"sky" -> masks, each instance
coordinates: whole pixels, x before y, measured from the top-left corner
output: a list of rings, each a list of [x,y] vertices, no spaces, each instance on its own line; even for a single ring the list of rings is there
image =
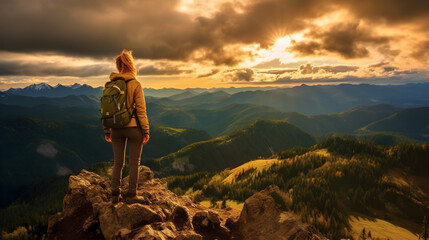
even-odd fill
[[[137,78],[145,88],[196,88],[266,86],[291,86],[303,84],[336,84],[343,83],[398,84],[416,82],[429,82],[429,1],[424,0],[215,0],[62,0],[0,0],[0,90],[40,83],[71,85],[75,83],[102,86],[108,79],[109,73],[115,71],[114,57],[124,49],[133,51],[139,72]]]

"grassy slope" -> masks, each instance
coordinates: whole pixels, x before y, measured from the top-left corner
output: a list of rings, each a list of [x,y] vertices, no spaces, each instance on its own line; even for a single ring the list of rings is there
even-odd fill
[[[352,235],[355,239],[359,239],[359,235],[363,232],[362,231],[364,227],[367,233],[371,230],[371,235],[373,238],[377,237],[385,239],[396,240],[415,240],[419,237],[414,233],[402,227],[396,225],[384,220],[376,218],[369,218],[365,217],[353,216],[350,221],[352,230]]]
[[[223,183],[231,183],[236,180],[239,175],[250,170],[256,170],[256,172],[260,172],[265,169],[268,168],[274,164],[279,162],[280,161],[276,158],[272,158],[274,159],[260,159],[252,160],[241,165],[228,171],[228,175],[225,179],[224,177]]]

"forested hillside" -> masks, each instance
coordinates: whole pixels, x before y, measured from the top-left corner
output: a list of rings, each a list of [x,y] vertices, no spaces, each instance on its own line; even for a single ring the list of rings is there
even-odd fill
[[[404,144],[385,147],[355,140],[338,137],[333,137],[309,148],[297,148],[280,152],[276,155],[278,159],[267,166],[243,168],[238,174],[234,173],[235,169],[223,171],[215,175],[206,173],[197,173],[187,176],[179,176],[166,178],[169,188],[178,193],[193,192],[197,199],[211,199],[212,201],[229,199],[243,201],[254,193],[274,183],[290,195],[293,201],[291,207],[295,212],[300,213],[304,220],[314,225],[321,231],[331,238],[336,239],[349,235],[351,230],[350,217],[358,213],[373,217],[384,218],[399,225],[409,228],[413,231],[417,231],[424,216],[429,214],[429,193],[423,183],[422,179],[429,180],[427,173],[429,166],[429,146],[419,144]],[[230,178],[232,173],[233,179],[229,182]]]
[[[259,156],[264,157],[270,156],[281,149],[291,148],[295,146],[309,146],[315,143],[314,137],[298,128],[284,121],[260,120],[246,127],[236,131],[228,135],[205,141],[195,143],[187,146],[174,153],[172,153],[158,159],[142,161],[146,164],[158,174],[163,175],[177,173],[188,173],[196,171],[219,171],[229,167],[234,167]]]

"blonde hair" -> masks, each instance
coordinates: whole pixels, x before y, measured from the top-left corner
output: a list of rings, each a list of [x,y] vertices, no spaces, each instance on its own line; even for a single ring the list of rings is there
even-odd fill
[[[134,63],[134,59],[131,50],[128,51],[124,49],[115,59],[117,70],[121,73],[128,73],[130,72],[134,74],[134,75],[137,74],[137,70]]]

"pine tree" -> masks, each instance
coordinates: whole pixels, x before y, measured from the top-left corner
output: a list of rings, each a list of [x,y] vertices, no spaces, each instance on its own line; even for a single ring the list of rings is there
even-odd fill
[[[368,231],[368,236],[367,234],[368,238],[368,239],[372,240],[372,236],[371,231]]]
[[[420,236],[422,236],[419,239],[427,240],[429,236],[428,235],[428,222],[426,216],[424,216],[423,221],[423,230]]]
[[[362,232],[359,238],[362,240],[366,240],[366,232],[365,228],[363,228]]]
[[[213,198],[215,197],[211,198],[210,203],[210,208],[217,208],[217,203],[215,198]]]
[[[223,199],[222,203],[221,204],[221,208],[224,209],[227,207],[226,204],[226,199]]]

